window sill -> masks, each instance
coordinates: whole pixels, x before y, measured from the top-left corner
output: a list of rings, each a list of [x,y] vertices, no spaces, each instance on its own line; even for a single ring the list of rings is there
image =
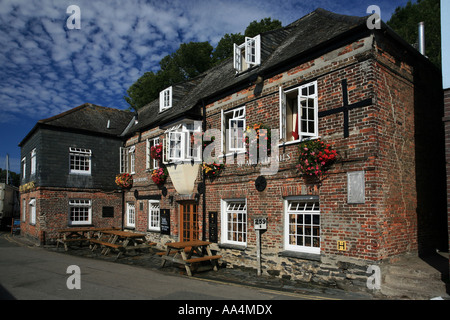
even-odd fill
[[[297,258],[305,260],[320,261],[321,261],[321,255],[319,254],[302,252],[290,251],[286,250],[278,253],[278,256],[283,257]]]
[[[80,172],[72,171],[68,173],[71,175],[78,175],[87,176],[91,176],[91,172]]]
[[[240,245],[225,243],[218,243],[219,248],[228,249],[233,249],[242,251],[246,250],[246,245]]]

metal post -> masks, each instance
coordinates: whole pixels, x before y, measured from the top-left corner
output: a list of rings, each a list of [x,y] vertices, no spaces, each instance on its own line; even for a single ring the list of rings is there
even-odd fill
[[[257,275],[260,276],[261,274],[261,236],[260,231],[258,228],[256,231],[256,236],[257,262]]]

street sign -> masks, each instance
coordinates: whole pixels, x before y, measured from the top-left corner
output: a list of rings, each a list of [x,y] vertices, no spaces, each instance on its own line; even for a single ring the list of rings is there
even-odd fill
[[[254,226],[255,230],[266,230],[267,228],[267,218],[257,218],[255,219],[254,220]]]

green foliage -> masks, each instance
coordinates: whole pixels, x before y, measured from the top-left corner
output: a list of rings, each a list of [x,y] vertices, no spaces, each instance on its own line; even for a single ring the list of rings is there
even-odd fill
[[[152,101],[158,98],[161,91],[170,86],[193,78],[209,69],[214,65],[219,63],[229,58],[233,55],[233,43],[240,44],[244,42],[245,36],[252,37],[264,32],[282,27],[280,20],[271,20],[271,18],[265,18],[259,22],[255,21],[251,22],[245,31],[244,36],[240,33],[234,34],[225,34],[215,49],[207,42],[191,42],[187,44],[181,44],[177,51],[164,57],[160,62],[160,69],[157,73],[151,72],[147,72],[138,79],[127,91],[128,96],[124,97],[131,109],[137,110]]]
[[[10,183],[11,184],[14,186],[18,187],[20,184],[20,174],[14,173],[16,172],[9,171]],[[0,167],[0,182],[4,183],[5,181],[6,183],[6,170],[2,170]]]
[[[425,21],[425,36],[426,54],[429,58],[430,61],[438,67],[441,68],[441,36],[440,13],[440,0],[418,0],[417,3],[408,2],[405,7],[398,7],[387,24],[410,44],[414,44],[417,43],[418,35],[418,22]]]

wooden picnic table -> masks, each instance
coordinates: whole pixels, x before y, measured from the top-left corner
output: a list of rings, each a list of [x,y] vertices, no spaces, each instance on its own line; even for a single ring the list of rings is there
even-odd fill
[[[165,252],[158,253],[162,259],[161,267],[164,267],[166,261],[171,261],[171,262],[180,264],[185,266],[186,271],[189,276],[192,276],[192,272],[191,268],[193,264],[198,263],[204,261],[210,261],[213,267],[214,271],[217,271],[217,260],[223,256],[217,255],[213,255],[211,251],[210,246],[211,242],[198,240],[193,240],[191,241],[186,241],[178,242],[166,243],[167,248]],[[204,251],[206,251],[207,255],[204,255]]]
[[[147,242],[146,238],[146,234],[116,230],[108,230],[101,233],[106,236],[106,238],[90,239],[90,242],[95,246],[91,249],[94,251],[98,245],[102,246],[101,254],[108,255],[111,249],[119,250],[116,260],[125,251],[149,248],[152,246],[157,244],[155,243]]]
[[[70,227],[72,228],[67,228],[56,230],[59,234],[57,241],[57,247],[59,246],[59,242],[63,244],[66,251],[68,250],[68,243],[77,242],[81,243],[85,241],[89,241],[90,239],[94,237],[95,233],[100,233],[104,231],[111,230],[115,229],[110,227],[109,228],[87,227]]]

